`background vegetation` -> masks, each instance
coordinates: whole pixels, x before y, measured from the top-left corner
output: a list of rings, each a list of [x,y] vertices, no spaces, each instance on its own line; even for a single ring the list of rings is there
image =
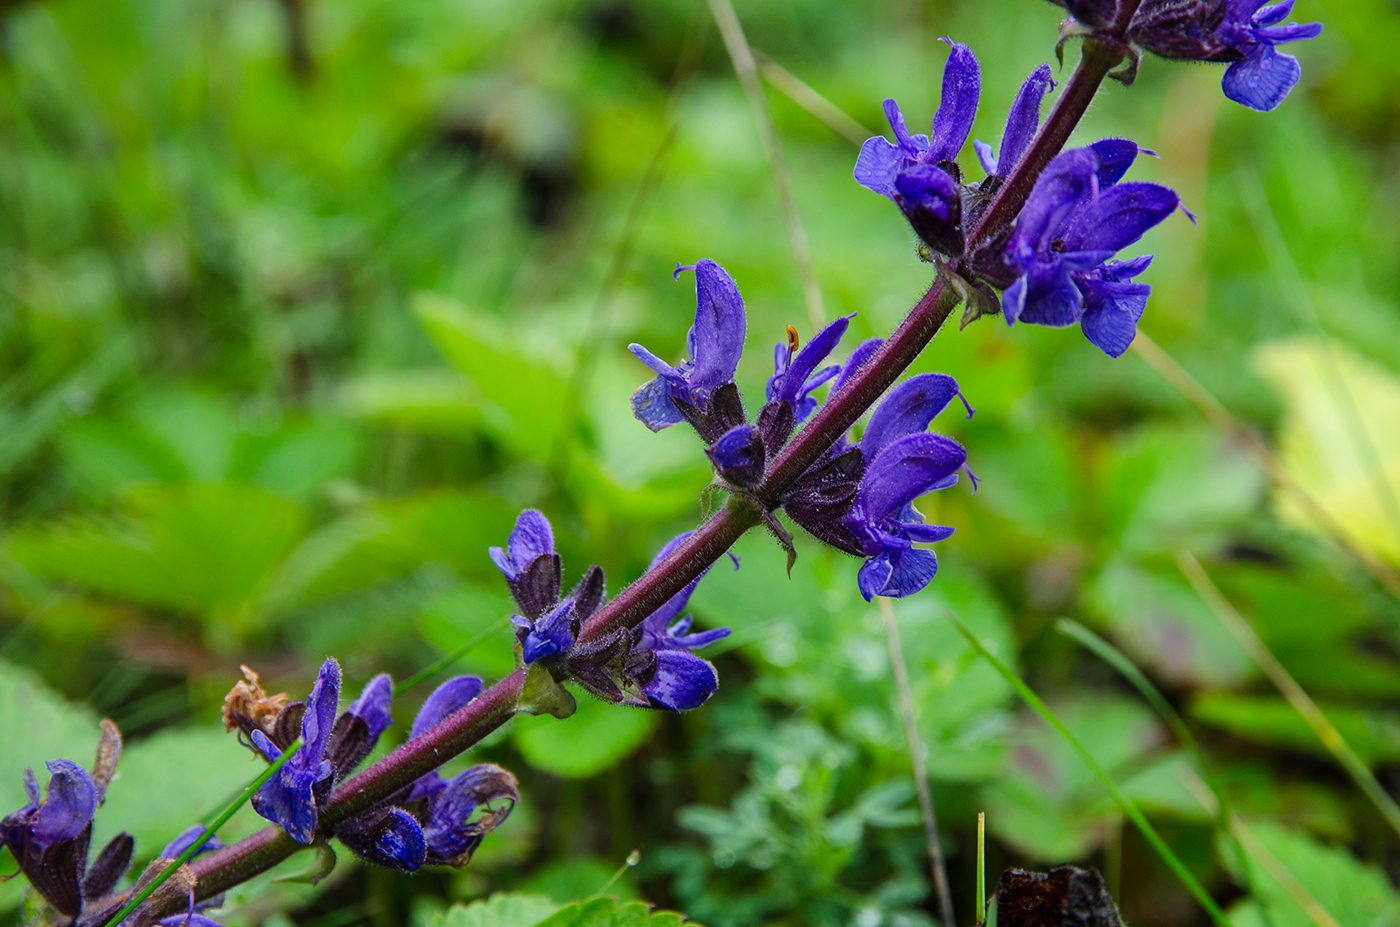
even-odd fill
[[[627,394],[648,376],[625,343],[677,351],[694,310],[690,284],[670,281],[672,264],[712,256],[731,270],[747,300],[751,341],[739,382],[756,396],[785,324],[812,331],[759,133],[704,4],[683,0],[47,0],[4,7],[0,84],[0,811],[22,805],[21,769],[60,755],[86,761],[100,716],[115,718],[130,744],[95,838],[126,828],[146,855],[229,799],[260,767],[217,723],[218,703],[246,662],[276,691],[304,692],[327,653],[345,665],[351,691],[379,670],[403,678],[484,633],[461,667],[491,677],[510,668],[506,591],[485,554],[526,505],[549,513],[571,578],[597,560],[617,585],[637,575],[664,540],[695,523],[709,470],[692,434],[650,434],[630,416]],[[971,922],[975,813],[988,813],[990,869],[1074,861],[1103,868],[1133,925],[1204,923],[1190,897],[1117,813],[1088,771],[945,620],[948,605],[1052,703],[1243,925],[1314,923],[1256,856],[1274,856],[1346,927],[1400,922],[1398,841],[1178,569],[1180,551],[1194,554],[1386,785],[1400,788],[1400,606],[1136,353],[1112,362],[1074,332],[990,322],[942,333],[917,366],[956,375],[979,414],[938,423],[966,444],[982,490],[941,492],[924,511],[956,527],[931,590],[895,606],[960,912]],[[476,752],[519,773],[526,800],[466,871],[403,876],[361,869],[348,857],[317,887],[260,881],[230,897],[224,924],[417,924],[445,906],[507,888],[566,901],[596,893],[635,847],[641,862],[609,890],[676,908],[709,925],[925,925],[936,909],[880,617],[855,591],[855,563],[805,542],[790,581],[771,542],[757,535],[740,544],[741,570],[713,572],[692,603],[701,624],[736,629],[717,658],[723,686],[705,710],[670,718],[583,702],[575,720],[524,719]],[[1170,220],[1145,243],[1158,255],[1144,329],[1265,440],[1366,553],[1400,562],[1400,57],[1400,16],[1385,0],[1304,0],[1296,13],[1328,31],[1302,49],[1304,82],[1278,113],[1260,117],[1222,99],[1219,69],[1147,60],[1133,89],[1108,88],[1078,138],[1126,134],[1161,153],[1134,174],[1174,185],[1202,221]],[[753,45],[872,130],[889,95],[918,123],[933,113],[947,34],[974,46],[984,66],[984,104],[973,136],[994,141],[1019,80],[1052,54],[1059,9],[1035,0],[744,0],[737,8]],[[772,87],[768,92],[829,316],[857,311],[852,340],[888,333],[930,278],[896,209],[853,183],[854,145]],[[1132,657],[1185,715],[1258,842],[1244,860],[1219,841],[1178,739],[1116,671],[1053,627],[1061,616],[1092,626]],[[400,739],[427,684],[399,701]],[[18,904],[19,880],[0,885],[0,912]],[[246,808],[229,827],[235,837],[260,824]]]

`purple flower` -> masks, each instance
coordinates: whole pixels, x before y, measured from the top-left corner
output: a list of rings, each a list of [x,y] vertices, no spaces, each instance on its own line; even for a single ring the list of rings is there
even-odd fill
[[[426,857],[426,845],[420,823],[404,808],[390,806],[376,808],[340,825],[336,830],[337,838],[360,857],[376,865],[402,872],[414,872],[424,864]]]
[[[1221,38],[1245,58],[1230,64],[1223,77],[1222,85],[1225,96],[1255,111],[1270,111],[1280,105],[1300,79],[1301,67],[1296,57],[1276,51],[1277,45],[1319,37],[1323,30],[1322,23],[1303,24],[1295,23],[1282,24],[1292,11],[1294,0],[1264,6],[1263,0],[1231,0],[1226,20],[1220,31]]]
[[[474,700],[483,690],[483,682],[479,677],[463,675],[450,679],[437,687],[425,701],[415,718],[410,731],[410,739],[419,737]],[[435,795],[446,784],[435,770],[415,781],[409,800]]]
[[[1049,65],[1041,64],[1023,83],[1009,113],[1002,138],[1000,155],[995,157],[989,145],[978,140],[973,143],[981,164],[988,175],[1005,178],[1009,175],[1028,147],[1039,125],[1040,110],[1044,95],[1055,87]],[[980,192],[995,192],[985,189]]]
[[[516,629],[522,649],[522,659],[527,664],[563,653],[575,642],[574,600],[566,598],[555,605],[536,621],[519,615],[511,615],[511,622]]]
[[[426,862],[457,866],[466,865],[486,834],[503,822],[520,799],[515,776],[495,764],[478,764],[469,768],[447,783],[430,803],[422,829],[426,847]]]
[[[934,577],[938,563],[933,551],[913,547],[913,543],[940,541],[954,533],[951,527],[926,525],[912,503],[921,495],[956,484],[958,470],[965,466],[966,454],[962,447],[947,437],[925,432],[932,420],[956,397],[962,398],[955,380],[942,374],[918,374],[891,390],[872,416],[858,448],[866,466],[853,502],[842,524],[856,544],[855,552],[867,558],[858,575],[858,586],[868,602],[876,596],[903,597],[922,590]]]
[[[493,562],[509,580],[518,580],[538,557],[555,554],[552,528],[546,517],[537,510],[527,509],[520,514],[508,539],[506,548],[490,547],[488,552]]]
[[[259,815],[280,825],[297,842],[308,845],[315,839],[317,824],[317,805],[328,796],[335,773],[334,765],[325,756],[336,719],[341,680],[339,664],[329,657],[324,663],[306,703],[301,722],[301,747],[253,797],[252,804]],[[274,762],[282,756],[282,751],[262,730],[252,730],[252,742],[268,762]]]
[[[1167,187],[1149,183],[1116,183],[1136,155],[1136,146],[1126,140],[1110,139],[1086,148],[1068,150],[1053,159],[1037,181],[1004,249],[1005,261],[1017,277],[1002,293],[1002,311],[1008,323],[1022,322],[1058,327],[1080,323],[1087,338],[1111,356],[1119,357],[1133,340],[1150,288],[1131,281],[1151,259],[1106,263],[1120,250],[1132,244],[1179,206],[1179,196]]]
[[[50,777],[42,796],[33,770],[27,768],[23,778],[27,805],[0,820],[0,845],[8,847],[28,881],[56,910],[72,919],[82,912],[86,901],[106,894],[125,872],[132,855],[134,843],[130,834],[119,833],[102,850],[89,869],[88,854],[94,814],[104,800],[106,789],[115,772],[122,745],[119,732],[113,723],[104,719],[97,757],[91,774],[71,760],[57,759],[46,764]]]
[[[717,674],[712,664],[691,652],[730,636],[728,627],[690,634],[693,619],[688,615],[681,616],[699,582],[708,572],[708,568],[639,624],[632,636],[629,674],[650,707],[682,711],[692,709],[704,703],[717,689]],[[669,541],[656,555],[648,571],[658,568],[692,533],[686,532]]]
[[[944,70],[942,94],[930,135],[910,135],[900,109],[893,99],[885,100],[884,109],[896,140],[893,144],[880,135],[865,141],[853,172],[858,183],[875,192],[888,197],[898,205],[922,239],[936,251],[949,256],[960,256],[963,250],[961,176],[955,160],[967,140],[977,109],[980,93],[980,70],[975,57],[967,46],[945,39],[952,48]]]
[[[816,410],[818,402],[811,394],[819,387],[837,376],[841,368],[837,366],[829,366],[818,370],[818,365],[836,348],[855,313],[828,324],[799,351],[794,352],[793,342],[781,343],[775,347],[775,372],[766,383],[766,399],[770,402],[786,402],[793,408],[793,424],[802,422]]]
[[[732,278],[714,260],[702,259],[690,268],[677,265],[676,276],[684,269],[694,269],[696,277],[697,305],[695,320],[687,335],[687,348],[691,358],[676,366],[666,363],[637,343],[628,346],[632,352],[658,375],[633,393],[632,402],[634,416],[654,431],[687,420],[687,415],[706,414],[713,391],[724,384],[732,382],[743,350],[746,322],[742,299]]]
[[[188,828],[162,849],[159,855],[161,858],[172,859],[177,858],[205,835],[208,828],[202,824],[195,824]],[[217,836],[213,836],[202,843],[195,856],[223,848],[224,844]]]
[[[379,674],[366,685],[360,695],[336,721],[326,753],[334,768],[337,778],[342,778],[361,763],[375,747],[379,738],[392,722],[390,711],[393,693],[392,678],[386,674]]]
[[[1230,63],[1222,80],[1225,96],[1256,111],[1269,111],[1279,106],[1299,80],[1302,70],[1295,57],[1276,51],[1278,45],[1319,37],[1323,30],[1322,24],[1283,23],[1292,12],[1294,0],[1265,5],[1267,0],[1143,0],[1129,28],[1129,40],[1165,58]]]
[[[761,431],[756,425],[745,424],[734,427],[705,451],[721,477],[729,484],[743,488],[755,486],[763,477],[767,455]]]

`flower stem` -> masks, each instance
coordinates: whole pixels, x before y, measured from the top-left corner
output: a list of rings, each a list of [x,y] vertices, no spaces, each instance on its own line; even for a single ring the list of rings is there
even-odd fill
[[[634,627],[720,558],[745,532],[762,522],[764,513],[777,508],[784,493],[868,410],[917,358],[960,302],[952,287],[939,277],[879,350],[816,414],[776,459],[752,496],[734,494],[725,508],[709,518],[663,562],[605,604],[580,628],[579,641],[590,640],[619,629]],[[513,716],[526,674],[519,668],[428,732],[409,741],[367,769],[338,786],[319,818],[324,831],[390,797],[423,775],[469,749]],[[971,241],[988,241],[1013,219],[1046,164],[1059,153],[1118,57],[1091,38],[1065,91],[1027,151],[972,234]],[[266,871],[301,848],[278,828],[270,827],[190,864],[198,880],[196,898],[206,899]],[[1140,0],[1124,0],[1111,35],[1122,36]]]

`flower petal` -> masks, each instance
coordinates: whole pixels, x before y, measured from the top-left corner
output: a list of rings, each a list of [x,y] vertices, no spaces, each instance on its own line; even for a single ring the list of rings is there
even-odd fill
[[[708,391],[733,380],[743,349],[746,330],[746,320],[742,299],[735,283],[718,263],[702,258],[695,266],[697,297],[697,307],[694,326],[691,330],[694,369],[689,378],[691,388]]]
[[[45,763],[50,774],[45,800],[29,820],[29,830],[40,844],[46,847],[56,842],[76,839],[92,821],[97,807],[97,787],[88,772],[76,763],[68,760],[56,760]]]
[[[302,718],[301,731],[302,747],[289,763],[308,769],[319,763],[324,755],[338,712],[338,705],[341,683],[341,670],[334,658],[327,658],[320,669],[317,681],[306,701],[306,710]]]
[[[798,352],[786,369],[773,384],[773,399],[786,401],[795,406],[808,380],[816,369],[838,344],[855,313],[837,319],[823,328]]]
[[[1001,141],[1001,149],[995,173],[1004,177],[1009,176],[1031,141],[1038,127],[1043,96],[1054,87],[1050,66],[1043,64],[1034,70],[1020,88],[1010,110]]]
[[[893,199],[895,195],[895,178],[907,159],[905,152],[898,146],[891,143],[881,135],[870,138],[863,144],[854,169],[854,177],[859,184],[872,191]]]
[[[922,433],[906,435],[896,439],[886,446],[869,465],[861,482],[860,493],[866,518],[876,523],[929,491],[939,483],[957,472],[966,462],[966,451],[953,440],[937,434]]]
[[[1265,112],[1278,108],[1301,77],[1301,66],[1294,56],[1278,52],[1270,45],[1262,45],[1246,60],[1233,62],[1226,70],[1222,80],[1222,88],[1227,98],[1256,111]]]
[[[1019,216],[1007,248],[1009,254],[1017,256],[1027,247],[1037,252],[1048,250],[1051,239],[1068,216],[1095,191],[1098,158],[1089,148],[1078,148],[1063,152],[1052,160],[1037,180]]]
[[[905,435],[924,432],[936,416],[941,413],[959,392],[956,380],[949,376],[933,373],[925,373],[909,378],[889,391],[874,412],[860,442],[861,450],[868,464],[894,440]]]
[[[364,720],[369,732],[371,746],[393,722],[390,711],[393,693],[392,678],[387,674],[378,674],[367,684],[356,701],[348,709],[349,713]]]
[[[1103,193],[1076,218],[1072,226],[1063,236],[1066,251],[1102,251],[1115,252],[1138,241],[1145,232],[1161,222],[1175,210],[1181,201],[1176,192],[1165,186],[1142,181],[1115,185]]]
[[[1120,180],[1135,161],[1141,150],[1134,141],[1124,138],[1106,138],[1095,142],[1089,146],[1099,160],[1099,168],[1097,174],[1097,181],[1100,191],[1106,190]]]
[[[463,675],[451,679],[438,686],[430,696],[426,699],[414,720],[410,732],[410,738],[416,738],[429,730],[476,698],[483,690],[483,683],[479,677]]]
[[[717,690],[717,673],[711,663],[685,650],[663,650],[656,653],[655,675],[641,687],[643,691],[658,707],[664,707],[676,711],[690,710],[704,703]]]
[[[670,395],[669,384],[659,376],[640,386],[631,396],[631,403],[634,416],[655,433],[666,427],[686,421],[684,417],[676,406]]]
[[[952,48],[944,70],[940,104],[933,120],[929,149],[925,159],[934,164],[946,160],[955,160],[966,142],[976,115],[980,94],[980,68],[972,51],[965,45],[944,39]]]

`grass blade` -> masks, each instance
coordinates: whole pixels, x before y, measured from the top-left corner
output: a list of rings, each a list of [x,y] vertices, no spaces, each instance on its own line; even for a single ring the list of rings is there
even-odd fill
[[[1195,590],[1289,703],[1382,815],[1396,834],[1400,836],[1400,808],[1379,783],[1371,771],[1303,689],[1277,659],[1250,625],[1222,594],[1196,558],[1184,549],[1177,554],[1178,565]]]
[[[756,61],[730,0],[708,0],[708,4],[756,122],[778,195],[790,242],[801,280],[810,323],[815,332],[825,324],[825,312],[807,237],[797,208],[790,177],[774,123],[759,79]]]
[[[300,740],[293,742],[281,756],[249,784],[243,791],[208,827],[202,837],[195,841],[148,885],[109,920],[103,927],[116,927],[202,848],[252,796],[269,779],[300,749]]]
[[[1162,859],[1219,927],[1231,927],[1230,922],[1223,911],[1175,853],[1165,842],[1134,803],[1064,724],[1021,678],[994,655],[962,623],[951,610],[945,607],[945,612],[954,625],[978,653],[984,659],[1013,687],[1027,705],[1035,711],[1066,740],[1099,780],[1126,816],[1132,821]]]
[[[928,782],[927,772],[923,757],[923,749],[914,714],[914,708],[902,646],[891,599],[881,596],[877,601],[883,624],[895,683],[923,821],[932,877],[939,900],[940,918],[945,927],[955,927],[956,923],[934,805]]]

